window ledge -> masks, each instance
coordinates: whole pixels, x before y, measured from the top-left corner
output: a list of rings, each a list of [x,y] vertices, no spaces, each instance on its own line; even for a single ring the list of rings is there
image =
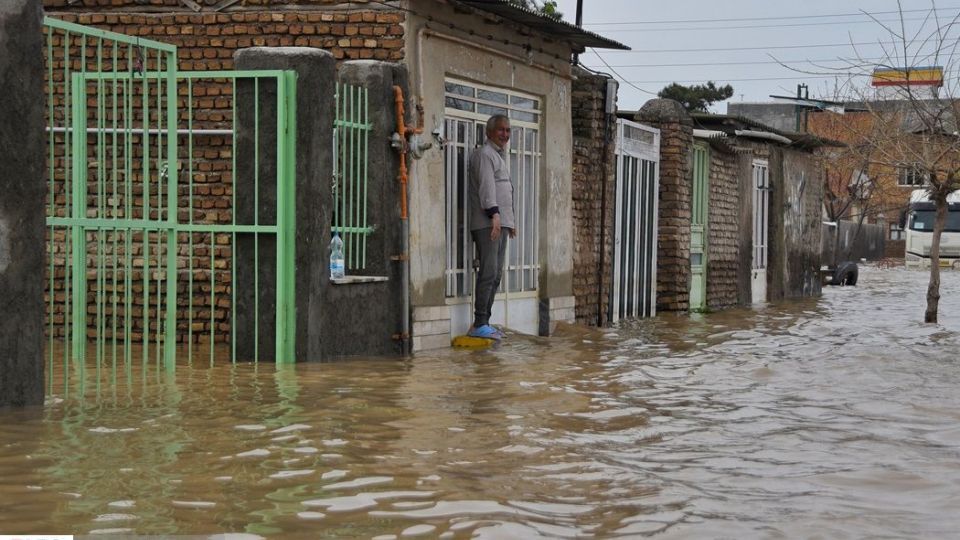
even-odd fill
[[[329,280],[335,285],[346,285],[366,283],[385,282],[390,280],[387,276],[344,276],[346,277]]]

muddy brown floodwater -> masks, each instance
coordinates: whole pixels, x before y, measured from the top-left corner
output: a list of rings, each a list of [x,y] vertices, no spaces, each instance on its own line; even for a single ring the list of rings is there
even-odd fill
[[[654,536],[658,538],[956,538],[960,522],[960,273],[944,274],[940,325],[921,324],[927,275],[919,271],[863,269],[858,287],[826,289],[823,298],[699,316],[667,315],[603,330],[568,328],[559,338],[543,339],[512,335],[500,349],[485,352],[441,351],[406,360],[366,359],[277,370],[271,365],[179,366],[174,379],[139,372],[95,393],[88,380],[86,396],[54,394],[43,409],[0,412],[0,533],[227,534],[235,538],[601,538]]]

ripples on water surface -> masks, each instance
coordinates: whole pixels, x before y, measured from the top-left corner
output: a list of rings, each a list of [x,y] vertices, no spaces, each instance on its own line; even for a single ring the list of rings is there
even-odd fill
[[[308,365],[278,372],[270,365],[179,367],[173,383],[137,373],[116,392],[102,386],[99,398],[55,395],[43,410],[0,413],[0,533],[52,533],[126,532],[140,534],[243,533],[272,538],[357,537],[527,538],[642,537],[779,538],[954,537],[960,529],[960,318],[960,273],[945,274],[940,326],[921,325],[926,275],[912,270],[866,270],[857,288],[827,289],[822,299],[694,317],[671,315],[601,331],[573,328],[550,340],[514,336],[493,352],[441,351],[406,362],[379,359]]]

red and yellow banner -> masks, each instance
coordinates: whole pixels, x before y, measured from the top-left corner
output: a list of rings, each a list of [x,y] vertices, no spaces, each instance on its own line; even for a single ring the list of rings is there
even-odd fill
[[[938,66],[931,66],[929,67],[905,68],[876,68],[873,73],[872,78],[872,86],[932,86],[941,87],[943,84],[943,68]]]

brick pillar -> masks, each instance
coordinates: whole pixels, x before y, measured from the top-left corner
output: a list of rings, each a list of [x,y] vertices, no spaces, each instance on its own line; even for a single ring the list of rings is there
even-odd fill
[[[0,147],[4,150],[0,163],[0,293],[0,407],[11,406],[40,405],[44,399],[43,325],[44,313],[44,242],[45,156],[44,116],[43,83],[42,11],[40,2],[29,0],[3,0],[0,4],[0,81],[0,118],[4,119],[5,127],[0,130]]]
[[[693,124],[688,114],[678,102],[665,99],[655,99],[647,102],[636,116],[636,121],[659,128],[661,132],[661,151],[659,201],[658,267],[657,280],[657,311],[683,311],[689,309],[690,265],[690,235],[691,213]]]
[[[584,70],[578,70],[577,77],[573,82],[571,103],[572,113],[573,148],[572,192],[574,239],[574,288],[576,321],[590,325],[603,324],[608,317],[609,296],[612,284],[613,232],[615,213],[615,143],[616,117],[605,113],[607,77],[590,74]]]

